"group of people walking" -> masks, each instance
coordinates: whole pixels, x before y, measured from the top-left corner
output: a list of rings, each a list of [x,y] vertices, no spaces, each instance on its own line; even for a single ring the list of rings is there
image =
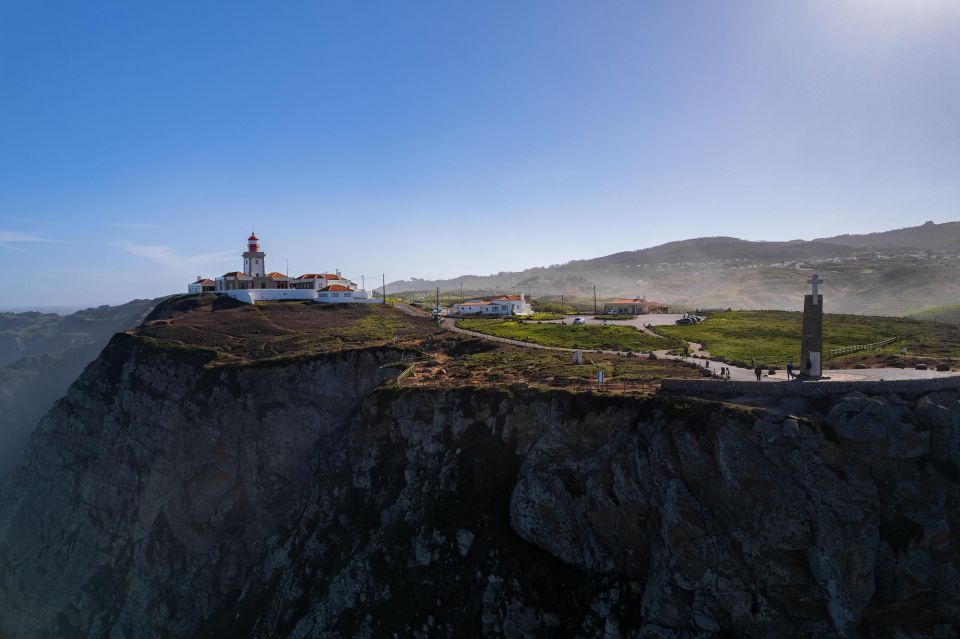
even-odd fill
[[[752,357],[751,363],[757,381],[762,381],[764,369],[764,366],[756,363],[756,359]],[[721,366],[714,376],[723,380],[731,380],[731,371],[729,367]],[[798,376],[794,372],[794,366],[791,360],[786,367],[786,376],[788,381],[793,380],[797,380]],[[708,369],[710,369],[709,359],[704,366]]]

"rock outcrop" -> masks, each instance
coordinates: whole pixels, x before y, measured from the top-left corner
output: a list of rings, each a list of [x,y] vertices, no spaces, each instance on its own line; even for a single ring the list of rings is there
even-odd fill
[[[0,635],[12,637],[269,637],[494,636],[669,637],[951,637],[960,618],[960,398],[954,393],[791,401],[778,406],[750,407],[688,399],[612,397],[515,389],[399,389],[382,386],[399,354],[387,348],[344,351],[306,361],[209,368],[204,351],[170,350],[120,335],[48,414],[0,494]]]

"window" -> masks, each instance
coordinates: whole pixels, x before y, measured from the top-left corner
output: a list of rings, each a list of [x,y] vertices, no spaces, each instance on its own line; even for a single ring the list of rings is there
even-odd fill
[[[334,297],[338,297],[341,295],[338,293],[332,293],[331,296]]]

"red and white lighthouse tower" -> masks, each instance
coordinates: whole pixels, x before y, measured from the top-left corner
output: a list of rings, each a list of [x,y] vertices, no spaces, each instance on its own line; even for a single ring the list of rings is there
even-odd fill
[[[257,277],[261,277],[265,276],[265,253],[260,250],[259,239],[253,232],[248,239],[248,250],[243,253],[244,265],[244,273],[249,276]]]

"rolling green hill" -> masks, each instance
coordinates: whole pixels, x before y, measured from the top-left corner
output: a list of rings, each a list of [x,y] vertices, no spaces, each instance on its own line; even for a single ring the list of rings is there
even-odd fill
[[[960,304],[951,304],[927,309],[911,314],[911,317],[918,319],[935,321],[958,325],[960,325]]]

